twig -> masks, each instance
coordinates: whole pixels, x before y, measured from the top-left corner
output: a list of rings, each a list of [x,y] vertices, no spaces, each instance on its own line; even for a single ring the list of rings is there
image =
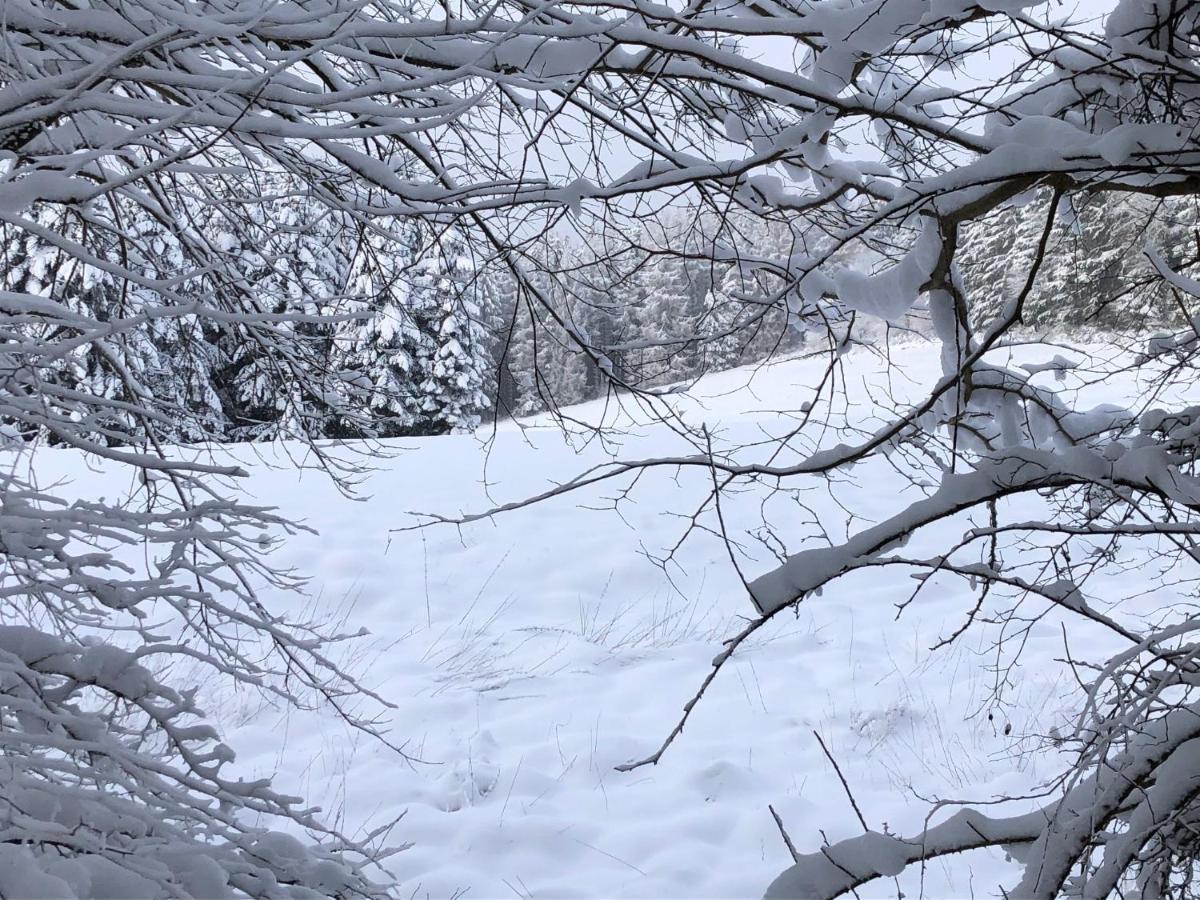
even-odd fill
[[[871,831],[854,797],[847,781],[835,759],[827,747],[819,733],[814,728],[813,733],[825,755],[832,765],[859,820],[865,832]]]
[[[768,807],[781,835],[794,862],[799,862],[800,856],[793,843],[788,833],[780,816],[770,803]]]
[[[681,733],[692,711],[725,663],[743,642],[761,627],[771,620],[771,616],[765,616],[753,620],[741,631],[725,642],[725,649],[714,658],[711,669],[691,699],[684,705],[682,716],[656,752],[645,758],[616,766],[616,771],[629,772],[649,764],[657,764],[666,750]]]

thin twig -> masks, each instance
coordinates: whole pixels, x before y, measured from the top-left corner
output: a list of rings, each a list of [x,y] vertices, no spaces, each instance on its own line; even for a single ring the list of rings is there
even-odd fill
[[[725,649],[714,658],[711,669],[696,692],[683,708],[683,714],[656,752],[645,758],[616,766],[616,771],[629,772],[649,764],[657,764],[666,750],[681,733],[692,711],[725,663],[743,642],[761,627],[771,620],[771,616],[765,616],[753,620],[741,631],[725,642]]]
[[[800,856],[793,843],[788,833],[780,816],[772,805],[768,804],[768,808],[777,826],[783,840],[794,862],[799,862]]]
[[[832,765],[859,820],[865,832],[871,831],[853,795],[848,783],[837,762],[827,747],[819,733],[814,728],[813,733],[825,755]]]

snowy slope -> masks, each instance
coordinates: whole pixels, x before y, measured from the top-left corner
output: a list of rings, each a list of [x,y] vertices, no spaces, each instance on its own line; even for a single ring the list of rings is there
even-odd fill
[[[615,511],[600,509],[616,487],[561,498],[469,526],[398,532],[413,510],[452,514],[522,497],[616,454],[633,457],[681,451],[679,438],[634,413],[619,447],[568,440],[544,419],[503,427],[498,433],[398,441],[361,488],[362,500],[343,497],[323,475],[294,464],[290,446],[234,450],[253,470],[253,495],[318,529],[291,539],[273,560],[311,575],[310,598],[271,596],[275,608],[310,608],[372,631],[350,654],[366,682],[393,700],[392,737],[425,762],[411,765],[324,714],[276,710],[258,696],[210,691],[208,704],[247,773],[281,772],[278,783],[314,797],[352,829],[405,814],[393,835],[415,845],[392,861],[405,897],[756,897],[790,860],[767,805],[774,805],[801,852],[862,830],[813,733],[818,730],[840,764],[871,827],[907,833],[921,826],[931,798],[976,799],[1020,793],[1054,770],[1036,737],[1062,721],[1068,677],[1053,660],[1062,650],[1057,618],[1050,614],[1032,631],[1001,706],[986,705],[998,659],[983,629],[934,654],[927,648],[959,624],[975,598],[960,580],[933,581],[897,620],[895,604],[907,598],[916,583],[894,570],[857,574],[768,627],[717,681],[662,764],[622,774],[614,766],[655,750],[708,669],[721,641],[752,608],[720,542],[704,534],[687,541],[664,569],[650,559],[676,544],[708,482],[704,473],[648,475]],[[783,413],[804,403],[820,370],[816,362],[794,361],[708,377],[677,405],[691,421],[707,421],[719,440],[747,439],[787,427]],[[832,535],[844,534],[850,508],[856,530],[913,496],[885,465],[871,465],[833,497],[816,488],[804,500]],[[924,875],[925,896],[992,895],[1014,872],[998,852],[934,864]],[[858,351],[846,359],[852,419],[868,414],[867,394],[887,378],[879,361]],[[75,454],[51,451],[38,464],[44,478],[71,475],[81,493],[121,489],[104,472],[81,474]],[[894,353],[912,383],[893,380],[893,390],[908,394],[933,377],[936,354],[916,344]],[[792,551],[810,529],[798,504],[780,500],[771,515]],[[761,497],[747,494],[730,500],[727,515],[734,525],[754,526]],[[619,418],[598,403],[572,411],[579,418]],[[764,570],[771,560],[751,542],[750,577]],[[921,890],[915,876],[904,884],[909,897]],[[884,882],[875,893],[896,896],[896,885]]]

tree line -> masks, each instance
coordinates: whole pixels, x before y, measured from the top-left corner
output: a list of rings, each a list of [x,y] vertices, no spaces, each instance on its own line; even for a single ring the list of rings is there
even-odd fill
[[[396,234],[379,235],[315,201],[310,192],[280,177],[226,182],[219,203],[197,192],[184,222],[161,223],[135,205],[98,210],[39,204],[30,211],[39,228],[0,223],[0,290],[58,297],[76,312],[109,324],[120,354],[92,341],[64,347],[39,365],[38,379],[65,401],[74,392],[119,401],[84,423],[112,441],[147,430],[120,402],[135,403],[140,389],[171,413],[154,422],[156,435],[171,442],[250,441],[304,436],[347,439],[426,435],[472,430],[487,416],[525,415],[598,397],[617,384],[649,390],[795,349],[805,339],[801,325],[773,300],[781,280],[762,266],[668,252],[698,226],[680,215],[667,219],[658,241],[608,254],[570,234],[551,234],[537,245],[536,284],[524,287],[451,228],[413,221]],[[744,220],[763,255],[784,253],[796,239],[789,228]],[[14,327],[14,338],[55,343],[69,328],[34,317]],[[217,291],[237,301],[240,317],[213,316],[207,300]],[[221,269],[195,267],[193,241],[221,259]],[[27,440],[44,432],[15,421],[6,427]],[[136,281],[112,274],[114,265],[138,272]],[[195,303],[196,314],[180,313],[180,296]],[[580,353],[573,339],[598,349],[595,357]],[[236,204],[238,216],[227,215],[226,203]]]
[[[176,442],[266,440],[304,435],[343,439],[424,435],[471,430],[489,416],[523,415],[594,399],[620,384],[646,389],[687,384],[704,374],[795,351],[805,344],[805,321],[789,312],[782,279],[762,260],[784,258],[813,238],[787,223],[745,217],[737,223],[741,244],[757,248],[756,261],[711,254],[716,231],[733,226],[676,214],[659,221],[657,232],[615,252],[570,232],[549,234],[536,248],[536,283],[526,290],[505,269],[482,257],[453,229],[413,221],[397,236],[381,236],[332,211],[283,177],[262,176],[225,187],[242,214],[229,217],[221,203],[196,200],[184,229],[166,228],[138,206],[87,211],[42,203],[33,212],[43,231],[0,225],[0,289],[60,296],[79,313],[122,324],[120,360],[90,341],[62,350],[38,376],[53,389],[121,399],[132,367],[140,384],[175,413],[159,423],[158,433]],[[1200,207],[1192,200],[1151,201],[1140,196],[1078,198],[1054,229],[1054,249],[1024,307],[1023,325],[1044,329],[1129,330],[1184,321],[1178,300],[1140,252],[1147,238],[1166,248],[1170,266],[1187,266],[1200,256],[1194,242]],[[1035,251],[1049,196],[1043,192],[971,225],[960,264],[976,322],[987,322],[1018,289]],[[207,291],[231,291],[257,321],[224,322],[205,315],[157,315],[164,283],[202,303]],[[185,247],[188,237],[205,242],[230,265],[218,276],[192,270]],[[303,360],[304,381],[278,359],[280,341],[259,339],[268,328]],[[57,326],[35,323],[20,327],[29,337],[54,341]],[[90,423],[113,438],[138,423],[101,420]],[[136,283],[112,275],[105,261],[133,267],[144,277]],[[860,250],[854,260],[887,265],[887,255]],[[909,328],[921,329],[920,313],[904,319]],[[594,357],[579,352],[577,341],[597,349]],[[9,424],[27,439],[37,432]],[[130,419],[111,408],[105,416]]]

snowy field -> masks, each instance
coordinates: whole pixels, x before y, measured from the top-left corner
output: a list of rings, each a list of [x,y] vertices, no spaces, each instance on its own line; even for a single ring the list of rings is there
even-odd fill
[[[309,598],[269,596],[273,609],[308,609],[372,631],[350,656],[365,682],[391,699],[390,736],[423,762],[410,764],[326,714],[283,711],[252,694],[208,690],[207,705],[248,774],[280,773],[277,783],[316,799],[351,831],[405,814],[392,835],[414,846],[391,860],[404,897],[752,897],[791,861],[767,805],[774,806],[801,852],[862,831],[840,783],[813,734],[818,731],[838,761],[871,829],[908,833],[919,828],[934,798],[979,800],[1026,791],[1057,769],[1040,736],[1063,721],[1072,680],[1059,664],[1063,642],[1057,617],[1049,614],[1032,630],[1000,704],[988,700],[996,675],[995,631],[981,627],[936,653],[928,649],[961,623],[975,596],[961,580],[931,581],[898,619],[895,611],[916,583],[893,568],[854,575],[771,624],[724,670],[660,765],[622,774],[613,767],[652,752],[669,731],[738,618],[754,612],[721,544],[711,535],[694,535],[664,569],[653,561],[678,541],[709,482],[705,473],[648,473],[616,510],[602,508],[616,486],[556,499],[466,527],[400,531],[417,511],[457,514],[524,497],[609,456],[637,457],[681,451],[681,441],[662,425],[638,424],[636,414],[615,447],[569,440],[545,419],[505,425],[499,433],[400,440],[349,500],[323,474],[293,464],[294,447],[239,448],[254,497],[317,530],[288,540],[272,560],[310,575]],[[821,365],[792,361],[708,377],[676,405],[689,422],[706,422],[719,441],[749,440],[787,427],[781,409],[797,409],[810,395]],[[835,538],[889,513],[916,494],[883,463],[863,467],[833,495],[815,482],[804,501]],[[985,852],[937,863],[903,881],[906,896],[990,896],[1014,877],[1002,854]],[[39,457],[40,478],[69,477],[79,493],[101,494],[123,488],[102,472],[83,472],[74,453],[50,450]],[[846,359],[851,419],[867,414],[866,391],[888,378],[878,360],[859,350]],[[895,392],[910,395],[935,375],[936,353],[912,344],[893,353],[909,381],[891,375]],[[813,527],[797,504],[780,497],[770,516],[793,552]],[[755,527],[762,497],[751,492],[729,499],[730,527]],[[749,578],[771,565],[763,547],[746,538]],[[1072,639],[1094,650],[1103,638],[1075,621]],[[571,411],[584,420],[606,416],[601,403]],[[886,881],[863,894],[896,896],[897,885]]]

